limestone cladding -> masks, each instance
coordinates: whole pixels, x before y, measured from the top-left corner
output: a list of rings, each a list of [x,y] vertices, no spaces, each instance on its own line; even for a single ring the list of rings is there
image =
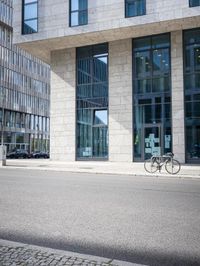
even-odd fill
[[[172,125],[173,147],[173,152],[175,153],[176,157],[181,163],[185,163],[185,136],[184,113],[184,93],[183,70],[183,44],[182,31],[176,31],[171,33],[171,61],[172,71],[171,69],[172,77]]]
[[[62,49],[98,43],[113,41],[121,39],[134,38],[151,34],[155,34],[196,27],[200,27],[200,21],[199,17],[200,11],[200,7],[189,8],[189,0],[146,0],[146,15],[127,18],[125,18],[125,10],[124,0],[88,0],[88,24],[76,27],[69,27],[69,0],[45,0],[39,1],[38,16],[38,33],[26,35],[21,35],[21,27],[22,23],[21,19],[22,7],[22,0],[14,0],[14,42],[45,60],[48,61],[51,50]]]
[[[133,136],[132,123],[132,44],[131,39],[128,39],[111,42],[109,44],[109,161],[131,162],[133,158],[132,151]]]
[[[130,162],[133,160],[133,127],[132,78],[132,39],[113,41],[109,43],[109,161]],[[75,161],[76,130],[75,101],[76,90],[75,79],[75,48],[69,49],[55,51],[51,53],[51,109],[51,125],[50,129],[51,143],[51,158],[54,160],[60,160]],[[172,89],[172,111],[173,151],[180,162],[185,163],[184,102],[183,66],[182,49],[182,31],[176,31],[171,33]]]
[[[75,52],[75,48],[73,48],[51,52],[51,108],[50,141],[50,145],[51,159],[56,160],[61,160],[74,161],[75,159],[75,118]]]

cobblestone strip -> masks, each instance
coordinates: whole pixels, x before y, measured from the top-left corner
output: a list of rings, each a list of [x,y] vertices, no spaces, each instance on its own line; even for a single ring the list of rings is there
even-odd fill
[[[29,247],[28,245],[24,246],[14,246],[8,245],[10,246],[1,245],[0,243],[0,266],[18,266],[16,265],[25,266],[48,266],[46,265],[55,266],[62,266],[69,265],[71,266],[80,265],[87,266],[85,265],[92,266],[117,266],[116,264],[112,264],[112,262],[107,261],[103,261],[104,259],[102,258],[102,262],[97,261],[84,258],[75,257],[58,254],[54,253],[46,251],[43,250],[38,247],[38,248]]]

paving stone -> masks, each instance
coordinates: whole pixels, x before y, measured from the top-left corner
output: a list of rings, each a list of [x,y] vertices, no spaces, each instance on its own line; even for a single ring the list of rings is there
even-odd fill
[[[86,266],[118,266],[107,262],[103,261],[103,257],[102,262],[98,262],[93,260],[90,260],[85,258],[71,257],[60,254],[52,253],[53,252],[44,251],[38,247],[38,248],[31,248],[27,245],[23,247],[8,246],[4,246],[0,245],[0,265],[3,266],[18,266],[16,265],[25,266],[48,266],[46,265],[55,266],[66,266],[64,265],[76,266],[81,265]]]

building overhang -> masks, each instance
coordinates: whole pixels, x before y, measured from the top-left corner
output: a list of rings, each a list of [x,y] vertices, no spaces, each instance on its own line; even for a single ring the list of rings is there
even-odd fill
[[[49,64],[50,64],[51,52],[55,50],[61,50],[74,47],[78,47],[100,43],[113,41],[123,39],[134,38],[162,33],[188,29],[200,27],[200,19],[198,15],[194,17],[190,17],[172,20],[152,23],[147,23],[142,25],[138,25],[116,28],[108,30],[89,32],[74,35],[66,36],[60,36],[56,38],[32,39],[30,42],[30,38],[27,38],[26,35],[18,37],[14,37],[14,41],[18,46]]]

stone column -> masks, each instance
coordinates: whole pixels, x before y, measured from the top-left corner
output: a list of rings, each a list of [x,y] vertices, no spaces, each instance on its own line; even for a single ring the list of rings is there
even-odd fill
[[[132,162],[133,158],[133,140],[132,117],[132,43],[131,39],[128,39],[111,42],[109,44],[109,160],[116,162]]]
[[[60,160],[75,161],[75,94],[75,48],[56,51],[51,52],[51,105],[50,128],[50,158],[53,160]]]
[[[175,31],[171,33],[171,61],[172,71],[171,69],[172,75],[172,125],[173,147],[173,151],[176,157],[181,163],[185,163],[185,137],[184,114],[184,92],[183,69],[183,50],[182,31]]]

